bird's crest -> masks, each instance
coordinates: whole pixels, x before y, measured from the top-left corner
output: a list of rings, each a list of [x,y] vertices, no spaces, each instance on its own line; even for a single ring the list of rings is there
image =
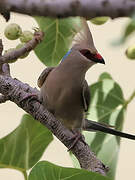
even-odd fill
[[[80,48],[82,45],[82,48],[85,48],[90,50],[92,54],[98,53],[97,52],[97,51],[94,45],[93,38],[89,28],[87,22],[84,18],[81,18],[81,29],[78,27],[76,27],[76,31],[78,31],[78,33],[74,36],[72,46],[74,48]]]

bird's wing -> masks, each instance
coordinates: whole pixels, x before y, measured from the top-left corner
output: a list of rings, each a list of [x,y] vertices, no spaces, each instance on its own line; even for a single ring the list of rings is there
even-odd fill
[[[41,88],[46,79],[48,75],[55,67],[49,67],[45,69],[44,69],[42,73],[40,75],[37,81],[37,84],[39,88]]]
[[[85,112],[87,112],[90,104],[90,92],[88,84],[86,80],[85,80],[83,84],[82,94],[83,104]]]

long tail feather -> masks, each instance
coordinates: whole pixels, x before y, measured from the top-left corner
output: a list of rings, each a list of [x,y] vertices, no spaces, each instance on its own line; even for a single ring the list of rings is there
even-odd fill
[[[117,130],[111,128],[106,126],[107,125],[102,124],[98,122],[90,121],[92,120],[85,119],[85,127],[83,127],[83,130],[88,131],[99,131],[110,134],[118,136],[125,138],[126,138],[130,139],[135,140],[135,135],[128,134]]]

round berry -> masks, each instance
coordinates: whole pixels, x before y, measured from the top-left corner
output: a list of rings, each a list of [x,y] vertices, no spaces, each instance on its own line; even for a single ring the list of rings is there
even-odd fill
[[[21,27],[17,24],[13,23],[11,24],[9,24],[5,29],[4,33],[6,37],[10,40],[15,40],[19,38],[22,33]]]
[[[93,18],[90,20],[93,24],[100,25],[101,25],[107,22],[109,18],[110,17],[104,16],[103,17],[99,17]]]
[[[133,45],[129,47],[126,51],[126,56],[130,59],[135,59],[135,45]]]
[[[33,36],[33,33],[29,31],[23,31],[20,37],[20,41],[23,43],[25,43],[31,40],[32,40]]]

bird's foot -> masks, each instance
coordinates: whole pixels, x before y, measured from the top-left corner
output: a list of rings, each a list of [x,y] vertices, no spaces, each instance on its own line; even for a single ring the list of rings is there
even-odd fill
[[[71,138],[70,139],[70,140],[74,140],[73,141],[68,150],[69,151],[75,146],[79,139],[80,140],[86,145],[86,143],[84,137],[80,132],[81,131],[76,131],[72,130],[72,131],[74,134],[75,135]]]
[[[32,94],[28,94],[21,99],[20,102],[20,103],[24,103],[27,99],[27,104],[29,104],[29,102],[33,100],[37,100],[40,104],[42,103],[39,98],[37,94],[31,93]]]

